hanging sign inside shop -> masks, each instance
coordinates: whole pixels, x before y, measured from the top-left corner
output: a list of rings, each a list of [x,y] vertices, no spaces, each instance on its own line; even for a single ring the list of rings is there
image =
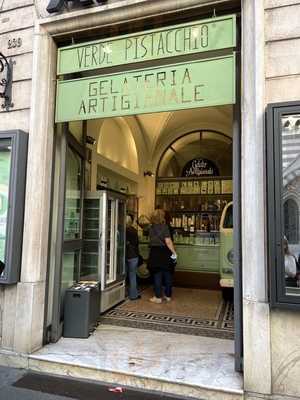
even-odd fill
[[[154,68],[132,71],[126,73],[106,75],[57,82],[56,122],[60,122],[117,116],[195,108],[231,104],[235,104],[235,54],[227,56]]]
[[[212,176],[217,176],[219,175],[219,171],[217,167],[211,160],[201,158],[197,158],[188,162],[183,169],[182,174],[183,177],[191,177]]]
[[[60,48],[58,51],[58,63],[57,70],[58,75],[97,69],[127,64],[143,62],[151,60],[156,60],[222,49],[235,47],[236,43],[236,19],[234,14],[230,16],[217,17],[196,22],[178,25],[166,28],[146,31],[138,34],[127,35]]]

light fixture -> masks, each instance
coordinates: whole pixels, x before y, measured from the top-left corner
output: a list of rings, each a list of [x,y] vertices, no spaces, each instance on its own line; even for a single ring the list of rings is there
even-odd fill
[[[93,145],[96,143],[96,139],[91,136],[88,136],[87,134],[86,139],[86,143]]]
[[[296,129],[300,129],[300,119],[297,119],[295,123],[295,127]]]
[[[153,177],[154,175],[154,173],[152,171],[148,170],[146,171],[144,171],[144,177],[148,176]]]
[[[284,122],[283,126],[284,128],[288,128],[290,125],[290,121],[288,120]]]

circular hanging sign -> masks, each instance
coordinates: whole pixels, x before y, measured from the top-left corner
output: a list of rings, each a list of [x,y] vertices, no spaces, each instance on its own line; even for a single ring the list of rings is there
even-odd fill
[[[182,171],[182,176],[185,177],[191,177],[212,176],[219,176],[219,171],[216,165],[211,161],[207,159],[203,158],[195,158],[197,159],[190,160],[184,167]]]

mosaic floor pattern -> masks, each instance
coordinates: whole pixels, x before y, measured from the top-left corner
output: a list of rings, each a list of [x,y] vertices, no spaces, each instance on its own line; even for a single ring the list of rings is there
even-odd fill
[[[148,329],[193,335],[219,338],[226,339],[233,339],[234,335],[234,320],[233,303],[223,301],[221,292],[209,290],[178,288],[174,288],[173,300],[169,303],[165,302],[161,304],[154,304],[148,301],[153,292],[151,288],[147,288],[141,292],[142,299],[134,301],[127,300],[114,308],[110,310],[101,317],[100,323],[114,325],[144,329]]]

